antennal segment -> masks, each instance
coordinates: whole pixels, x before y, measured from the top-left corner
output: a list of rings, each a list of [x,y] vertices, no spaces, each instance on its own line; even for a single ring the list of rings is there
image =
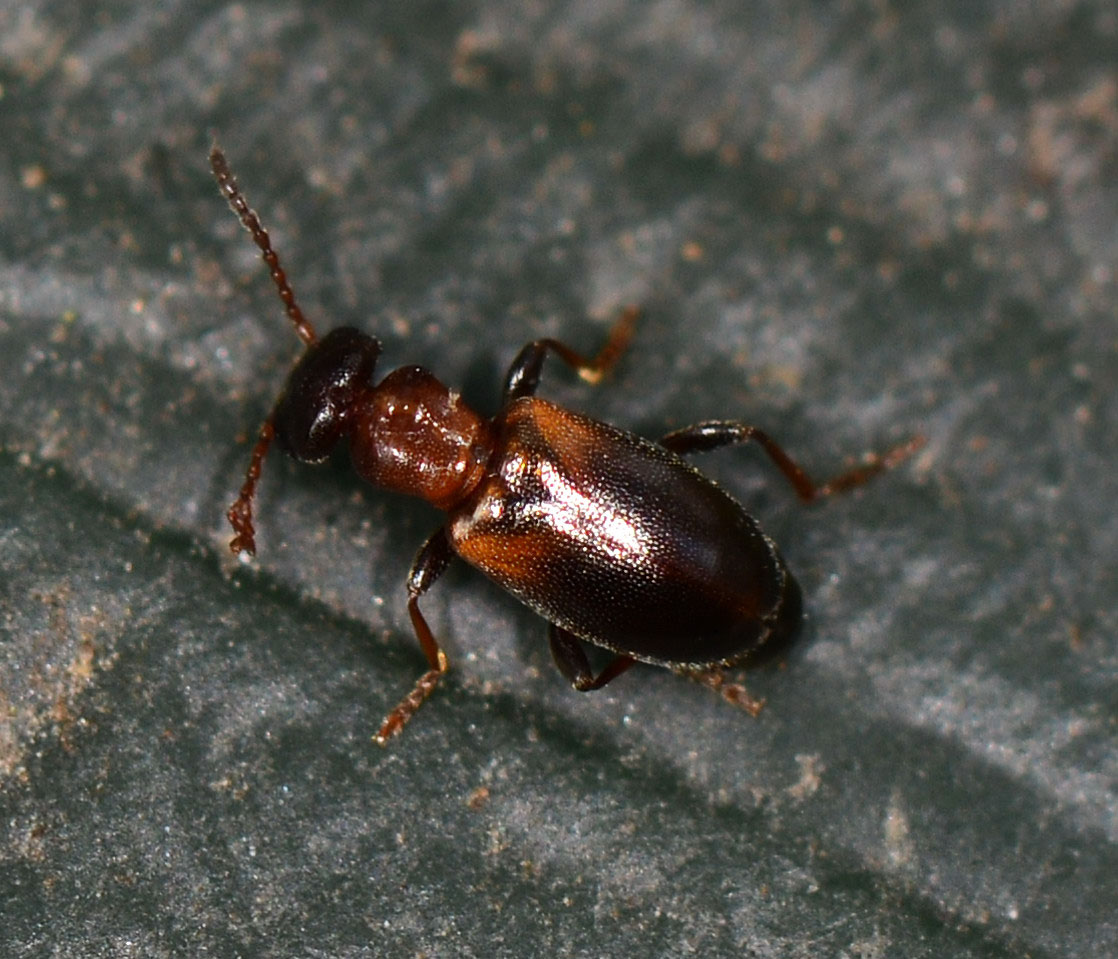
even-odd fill
[[[280,263],[279,257],[272,247],[269,235],[262,225],[257,213],[250,208],[236,181],[224,153],[215,142],[210,154],[210,165],[220,189],[234,212],[262,252],[262,256],[269,269],[271,277],[284,304],[286,313],[293,324],[297,335],[308,346],[316,342],[318,338],[313,326],[303,313],[297,303],[294,292]]]

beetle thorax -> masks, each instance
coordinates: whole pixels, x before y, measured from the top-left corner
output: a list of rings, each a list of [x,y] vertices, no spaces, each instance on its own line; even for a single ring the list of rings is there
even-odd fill
[[[441,509],[450,509],[468,495],[481,479],[493,447],[488,425],[453,392],[422,367],[410,366],[394,370],[366,394],[351,415],[350,448],[354,466],[361,476],[377,486],[421,497]]]

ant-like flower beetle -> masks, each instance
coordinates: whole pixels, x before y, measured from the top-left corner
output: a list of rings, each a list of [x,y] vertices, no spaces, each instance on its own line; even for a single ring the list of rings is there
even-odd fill
[[[756,716],[762,705],[724,674],[762,648],[791,638],[802,620],[801,591],[774,543],[734,498],[682,459],[682,455],[750,441],[758,444],[806,502],[855,486],[906,458],[924,443],[920,436],[818,485],[765,433],[741,422],[715,420],[673,431],[655,443],[535,397],[544,359],[551,352],[593,384],[612,367],[631,340],[638,311],[625,309],[596,358],[588,359],[556,339],[539,339],[525,345],[509,367],[497,416],[483,419],[422,366],[405,366],[372,383],[380,341],[348,326],[320,337],[301,310],[267,233],[243,196],[221,149],[215,145],[209,159],[221,191],[263,255],[288,316],[306,348],[259,433],[239,496],[229,510],[233,553],[255,554],[252,506],[264,459],[274,439],[298,462],[321,463],[344,438],[357,473],[376,486],[421,497],[448,514],[446,523],[420,548],[407,581],[409,616],[430,668],[385,719],[375,738],[381,745],[401,730],[436,686],[449,663],[417,604],[457,554],[548,620],[551,652],[560,671],[578,691],[599,690],[638,661],[660,665],[698,680]],[[596,676],[583,647],[586,641],[615,655]]]

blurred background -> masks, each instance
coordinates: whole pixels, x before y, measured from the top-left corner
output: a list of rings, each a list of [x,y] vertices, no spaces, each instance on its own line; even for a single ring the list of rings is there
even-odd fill
[[[411,3],[32,2],[0,6],[0,953],[14,957],[63,955],[1100,957],[1118,952],[1118,537],[1115,435],[1118,428],[1118,14],[1111,2],[725,2]],[[363,487],[342,455],[319,469],[270,459],[258,500],[258,561],[243,567],[229,552],[224,512],[240,485],[254,435],[300,349],[255,249],[217,192],[206,157],[215,136],[274,238],[304,309],[321,330],[355,324],[384,341],[380,369],[423,363],[487,415],[496,410],[503,372],[524,341],[551,335],[592,353],[625,303],[644,309],[637,340],[608,380],[594,389],[550,363],[540,394],[650,437],[704,418],[738,418],[765,428],[818,479],[919,432],[929,443],[913,460],[851,494],[805,508],[756,450],[723,450],[698,462],[760,518],[803,585],[808,618],[798,643],[747,681],[769,704],[757,720],[663,670],[638,667],[598,694],[573,693],[550,664],[544,623],[473,571],[455,565],[424,600],[453,672],[386,751],[369,739],[425,665],[406,618],[404,580],[416,550],[441,520],[428,506]]]

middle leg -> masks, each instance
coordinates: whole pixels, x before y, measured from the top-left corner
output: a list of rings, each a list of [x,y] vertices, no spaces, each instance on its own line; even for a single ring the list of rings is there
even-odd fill
[[[549,627],[549,641],[553,659],[560,671],[576,690],[585,692],[602,688],[631,667],[635,661],[631,656],[617,656],[595,677],[588,659],[579,639],[568,631],[552,623]]]
[[[599,382],[604,374],[615,364],[627,347],[632,337],[639,312],[635,307],[627,307],[614,325],[604,346],[593,359],[588,359],[560,341],[550,338],[533,341],[523,347],[509,368],[504,388],[502,407],[521,397],[533,395],[537,388],[544,360],[548,352],[554,352],[586,381],[593,384]]]

